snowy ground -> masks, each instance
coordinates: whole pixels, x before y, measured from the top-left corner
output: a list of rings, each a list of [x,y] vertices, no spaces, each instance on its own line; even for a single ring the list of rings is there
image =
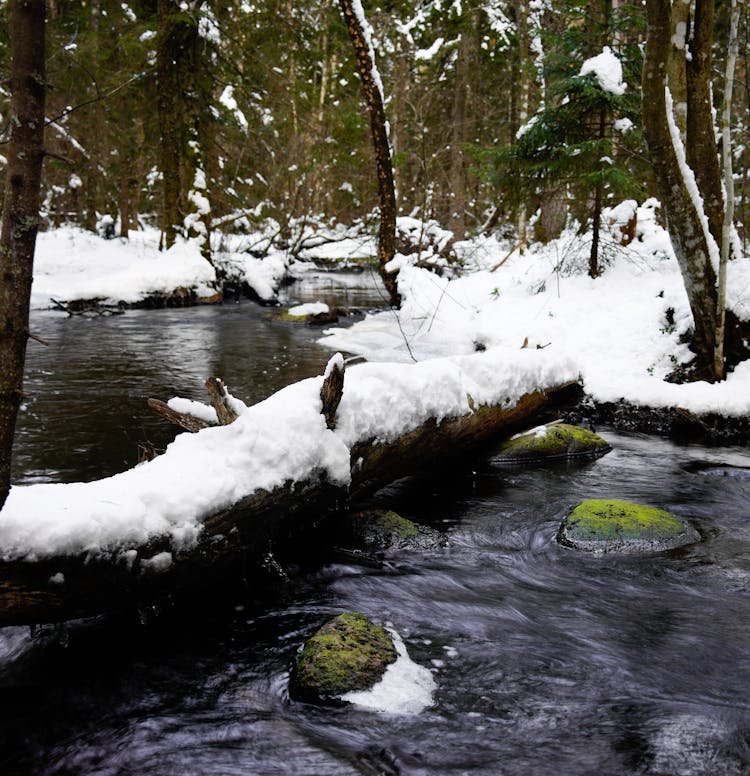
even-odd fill
[[[587,393],[600,402],[624,399],[636,404],[655,407],[680,406],[698,414],[712,412],[733,416],[750,415],[750,361],[740,365],[724,383],[713,385],[703,382],[679,385],[664,382],[664,377],[692,356],[680,339],[693,322],[683,284],[667,235],[656,223],[652,201],[639,209],[637,239],[626,247],[620,245],[617,226],[604,240],[605,272],[594,281],[586,273],[590,240],[568,233],[548,246],[533,246],[524,253],[515,252],[494,271],[510,249],[491,238],[469,241],[456,246],[468,270],[452,280],[410,265],[402,256],[398,286],[404,301],[400,312],[386,311],[371,316],[347,329],[327,329],[321,342],[335,350],[364,355],[369,361],[411,361],[474,351],[477,347],[540,348],[566,356],[577,364]],[[750,319],[750,260],[746,258],[729,263],[728,304],[741,319]]]
[[[600,401],[623,399],[652,406],[680,405],[696,412],[713,411],[730,415],[750,415],[750,361],[740,365],[724,384],[665,384],[663,376],[690,356],[678,339],[691,323],[686,298],[666,234],[657,226],[652,205],[639,209],[638,238],[625,249],[613,238],[606,241],[607,268],[596,281],[586,276],[587,241],[570,233],[553,244],[506,256],[509,246],[488,237],[457,246],[466,271],[451,280],[411,265],[417,257],[398,257],[403,309],[373,314],[348,329],[331,329],[323,341],[333,349],[362,354],[372,363],[350,366],[335,432],[327,429],[320,413],[320,376],[291,386],[250,409],[236,402],[240,417],[233,425],[179,435],[163,456],[120,475],[93,483],[43,484],[13,488],[0,517],[0,557],[12,558],[101,551],[121,553],[132,563],[132,547],[155,535],[171,535],[175,547],[192,544],[199,532],[201,519],[258,488],[269,489],[319,468],[334,482],[345,484],[350,476],[350,449],[356,442],[376,437],[390,439],[430,418],[456,416],[483,402],[514,401],[527,391],[581,377],[586,390]],[[104,240],[67,228],[40,236],[33,304],[45,307],[48,297],[134,299],[153,290],[167,291],[178,286],[208,287],[214,272],[190,245],[182,245],[159,255],[153,235],[135,234],[130,241]],[[270,295],[287,262],[286,256],[272,253],[265,261],[229,250],[224,257],[266,283]],[[750,260],[733,261],[729,274],[730,305],[742,318],[750,318]],[[153,572],[168,568],[172,557],[166,553],[140,561]]]

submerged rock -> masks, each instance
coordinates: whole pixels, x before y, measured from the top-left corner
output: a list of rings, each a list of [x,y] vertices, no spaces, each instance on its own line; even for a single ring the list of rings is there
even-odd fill
[[[353,513],[347,516],[345,529],[350,534],[346,538],[358,547],[371,550],[397,549],[402,550],[428,550],[437,549],[446,545],[446,538],[436,530],[416,524],[391,510],[372,509]]]
[[[311,702],[334,700],[349,692],[367,689],[379,681],[389,665],[397,659],[397,653],[392,638],[384,628],[373,624],[362,613],[346,613],[337,616],[322,626],[307,642],[295,661],[290,678],[289,694],[293,699]]]
[[[611,447],[605,440],[593,432],[583,428],[563,423],[543,425],[514,437],[504,442],[493,457],[494,461],[513,463],[534,462],[551,459],[586,457],[598,457],[610,451]]]
[[[612,552],[626,554],[657,552],[673,549],[700,541],[700,534],[686,521],[662,509],[616,500],[593,499],[583,501],[568,514],[558,532],[557,539],[559,543],[576,549],[600,553]]]

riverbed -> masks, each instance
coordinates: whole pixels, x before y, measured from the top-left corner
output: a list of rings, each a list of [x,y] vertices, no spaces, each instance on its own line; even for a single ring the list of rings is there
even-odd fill
[[[371,499],[444,533],[448,546],[430,551],[357,555],[330,544],[280,559],[264,594],[250,587],[226,591],[220,601],[174,602],[172,606],[41,629],[0,629],[0,767],[3,773],[66,774],[610,774],[742,774],[750,771],[750,462],[747,448],[678,445],[660,437],[598,429],[614,449],[601,459],[516,469],[489,458],[397,482]],[[144,398],[200,397],[207,374],[219,375],[249,404],[292,380],[320,373],[330,353],[315,342],[320,331],[281,320],[270,310],[242,303],[215,308],[139,312],[94,321],[40,313],[32,323],[49,348],[31,343],[27,389],[31,393],[19,428],[17,470],[22,481],[67,481],[105,476],[135,463],[144,439],[158,448],[170,440],[161,420],[149,418]],[[431,669],[436,687],[432,705],[415,715],[378,713],[351,706],[317,707],[288,700],[288,669],[299,646],[329,616],[353,609],[399,631],[414,661]],[[670,509],[693,523],[702,542],[678,551],[644,557],[593,556],[558,546],[554,538],[561,518],[581,498],[624,498]],[[306,290],[290,288],[290,300],[376,307],[376,298],[338,287],[327,300],[314,283]]]

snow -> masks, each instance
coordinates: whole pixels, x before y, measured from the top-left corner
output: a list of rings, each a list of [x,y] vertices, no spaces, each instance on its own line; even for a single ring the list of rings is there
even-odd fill
[[[327,429],[319,398],[323,375],[293,384],[252,407],[229,395],[239,418],[229,426],[213,425],[195,434],[181,433],[161,457],[99,482],[14,486],[0,515],[0,557],[8,559],[49,557],[56,554],[111,553],[129,566],[155,572],[166,570],[173,557],[138,558],[135,548],[158,536],[170,538],[172,554],[197,542],[203,519],[258,489],[270,490],[317,470],[342,487],[350,482],[350,452],[357,443],[375,440],[386,442],[426,422],[468,413],[483,403],[511,404],[528,391],[581,378],[585,391],[598,401],[627,401],[650,407],[683,407],[697,414],[716,412],[730,416],[750,415],[750,361],[740,364],[723,383],[665,383],[664,376],[691,357],[681,339],[693,322],[678,266],[667,233],[657,223],[654,199],[639,206],[630,200],[604,213],[603,224],[610,224],[612,237],[602,236],[603,274],[594,281],[585,274],[590,244],[572,227],[556,241],[508,254],[512,243],[484,236],[452,244],[464,274],[441,277],[421,267],[405,265],[398,276],[403,308],[371,314],[350,327],[328,329],[321,341],[336,353],[325,370],[344,363],[341,353],[364,355],[369,363],[348,366],[335,430]],[[152,290],[170,290],[179,286],[206,287],[215,277],[195,241],[178,243],[171,251],[158,253],[155,233],[134,232],[129,241],[103,239],[76,229],[66,228],[40,234],[33,293],[34,306],[46,306],[50,298],[135,299]],[[272,250],[262,259],[243,252],[248,237],[235,236],[215,256],[272,296],[290,261],[287,255]],[[728,304],[742,319],[750,319],[750,260],[745,257],[729,262]],[[214,409],[176,396],[168,406],[216,424]],[[627,247],[618,243],[619,226],[637,212],[636,238]],[[431,230],[439,244],[446,234]]]
[[[342,700],[373,711],[407,715],[417,714],[432,705],[436,685],[430,670],[412,661],[400,636],[391,626],[385,625],[391,635],[398,656],[395,662],[389,665],[381,680],[369,689],[361,691],[352,691],[341,696]]]
[[[197,243],[180,241],[166,251],[158,252],[158,232],[133,232],[129,241],[117,239],[104,240],[89,232],[71,226],[38,234],[32,291],[32,307],[36,309],[50,307],[50,300],[100,299],[109,303],[125,302],[133,304],[151,292],[168,293],[181,286],[197,288],[199,295],[208,296],[216,292],[208,286],[216,280],[215,271],[201,255]]]
[[[317,301],[293,306],[288,309],[288,315],[296,317],[304,317],[308,315],[313,315],[325,313],[328,313],[330,310],[329,306],[323,302]]]
[[[367,46],[371,65],[371,76],[376,88],[379,91],[382,103],[385,105],[385,94],[380,74],[376,64],[375,55],[374,35],[372,27],[366,17],[361,0],[352,0],[351,4],[353,13],[356,18],[362,32],[363,37]]]
[[[104,239],[76,227],[66,226],[52,231],[40,232],[37,238],[31,305],[33,309],[47,309],[53,299],[68,301],[97,299],[106,304],[135,303],[152,293],[169,293],[180,287],[195,289],[198,297],[210,297],[216,293],[216,271],[201,254],[200,241],[179,239],[168,251],[159,251],[159,234],[158,230],[131,231],[129,239]],[[238,241],[245,237],[227,241],[229,250],[214,250],[213,257],[215,266],[224,269],[230,277],[248,284],[263,301],[275,300],[278,287],[287,272],[290,258],[286,253],[272,249],[261,259],[244,252]],[[198,191],[192,191],[196,204],[200,207],[204,198]],[[196,219],[195,228],[205,226]]]
[[[532,245],[525,254],[515,253],[495,272],[489,272],[510,250],[489,237],[453,245],[466,267],[474,271],[450,280],[419,267],[405,267],[399,275],[399,290],[403,299],[401,310],[375,313],[348,328],[328,328],[320,342],[334,350],[363,356],[370,361],[410,362],[473,352],[477,347],[504,348],[509,353],[545,352],[570,359],[580,373],[585,391],[601,403],[625,399],[640,406],[683,407],[697,414],[715,412],[729,416],[750,415],[750,363],[742,363],[724,382],[714,385],[703,382],[679,385],[665,382],[665,376],[692,357],[681,339],[693,322],[682,280],[667,233],[656,223],[654,199],[637,208],[637,238],[627,247],[616,241],[621,225],[633,213],[635,202],[629,201],[605,213],[603,223],[610,223],[613,237],[603,241],[606,270],[596,281],[584,274],[590,245],[572,229],[548,246]],[[729,262],[728,306],[743,319],[750,319],[750,260],[743,258]],[[672,310],[673,324],[667,322],[667,311]]]
[[[432,360],[406,367],[402,364],[365,364],[349,367],[334,432],[326,427],[320,396],[323,376],[292,384],[251,408],[238,401],[233,404],[240,416],[230,425],[207,428],[195,434],[181,433],[160,457],[112,477],[87,483],[45,484],[13,487],[0,517],[0,557],[32,559],[57,554],[122,552],[158,536],[170,536],[174,550],[192,546],[199,536],[202,519],[233,504],[246,495],[259,489],[272,490],[288,481],[302,479],[315,470],[323,471],[331,482],[345,487],[350,482],[350,458],[353,445],[376,438],[385,442],[422,424],[430,417],[442,418],[458,416],[485,402],[509,404],[540,385],[555,385],[578,377],[570,360],[551,351],[510,351],[500,348],[485,353]]]
[[[594,74],[602,90],[619,96],[624,94],[627,86],[622,80],[622,64],[610,47],[605,46],[600,54],[585,61],[580,69],[579,76],[583,77],[590,73]]]

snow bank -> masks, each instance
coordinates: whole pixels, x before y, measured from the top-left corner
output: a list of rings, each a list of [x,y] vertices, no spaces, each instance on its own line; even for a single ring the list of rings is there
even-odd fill
[[[653,199],[638,208],[637,238],[627,247],[612,239],[603,241],[604,274],[594,281],[585,274],[590,242],[570,232],[547,246],[536,245],[524,254],[515,251],[496,272],[487,271],[507,255],[509,247],[487,237],[453,246],[471,273],[451,280],[420,268],[405,267],[398,276],[403,309],[370,315],[349,328],[329,328],[320,342],[328,347],[365,356],[369,361],[412,361],[472,352],[478,347],[516,349],[549,349],[574,361],[582,376],[585,390],[600,402],[626,400],[649,407],[682,406],[696,413],[716,412],[736,417],[750,413],[750,364],[740,365],[723,384],[694,383],[676,386],[663,380],[672,370],[692,357],[680,338],[693,324],[681,276],[666,232],[656,224]],[[750,319],[750,261],[746,258],[729,263],[728,304],[742,319]],[[623,208],[605,216],[604,222],[612,221],[615,237]]]
[[[31,304],[34,309],[48,308],[52,298],[65,301],[99,299],[109,304],[138,302],[152,293],[168,293],[180,287],[195,289],[198,297],[215,294],[216,272],[214,268],[201,254],[199,241],[179,239],[168,251],[159,251],[159,234],[157,230],[132,231],[128,239],[115,238],[108,240],[76,227],[66,226],[52,231],[38,233]],[[284,252],[271,250],[261,259],[242,251],[242,240],[247,241],[247,237],[230,236],[225,242],[237,244],[238,250],[216,250],[213,255],[214,264],[235,280],[246,283],[265,301],[275,300],[278,287],[287,273],[290,257]]]
[[[52,232],[42,232],[38,234],[32,290],[32,308],[49,308],[51,298],[69,301],[80,299],[102,299],[109,303],[136,302],[151,293],[168,293],[179,287],[195,288],[199,296],[208,296],[216,292],[209,286],[217,280],[213,267],[201,256],[199,245],[194,241],[179,241],[167,251],[158,252],[158,232],[151,230],[144,232],[132,232],[129,240],[117,239],[105,240],[92,233],[73,227],[63,227]]]
[[[471,356],[435,360],[406,367],[401,364],[363,364],[348,369],[335,432],[327,429],[319,397],[323,376],[294,383],[251,408],[235,401],[239,416],[233,424],[179,435],[162,456],[110,478],[87,483],[43,484],[12,488],[0,518],[0,556],[4,558],[35,558],[60,554],[123,552],[156,536],[169,535],[176,550],[195,543],[204,517],[228,507],[256,489],[272,490],[290,480],[306,479],[314,470],[323,470],[331,481],[344,487],[350,480],[350,448],[358,442],[375,438],[386,441],[418,426],[431,417],[439,419],[460,415],[483,403],[513,403],[525,392],[577,378],[574,365],[554,351],[511,351],[501,348]],[[163,568],[163,558],[155,566]]]

